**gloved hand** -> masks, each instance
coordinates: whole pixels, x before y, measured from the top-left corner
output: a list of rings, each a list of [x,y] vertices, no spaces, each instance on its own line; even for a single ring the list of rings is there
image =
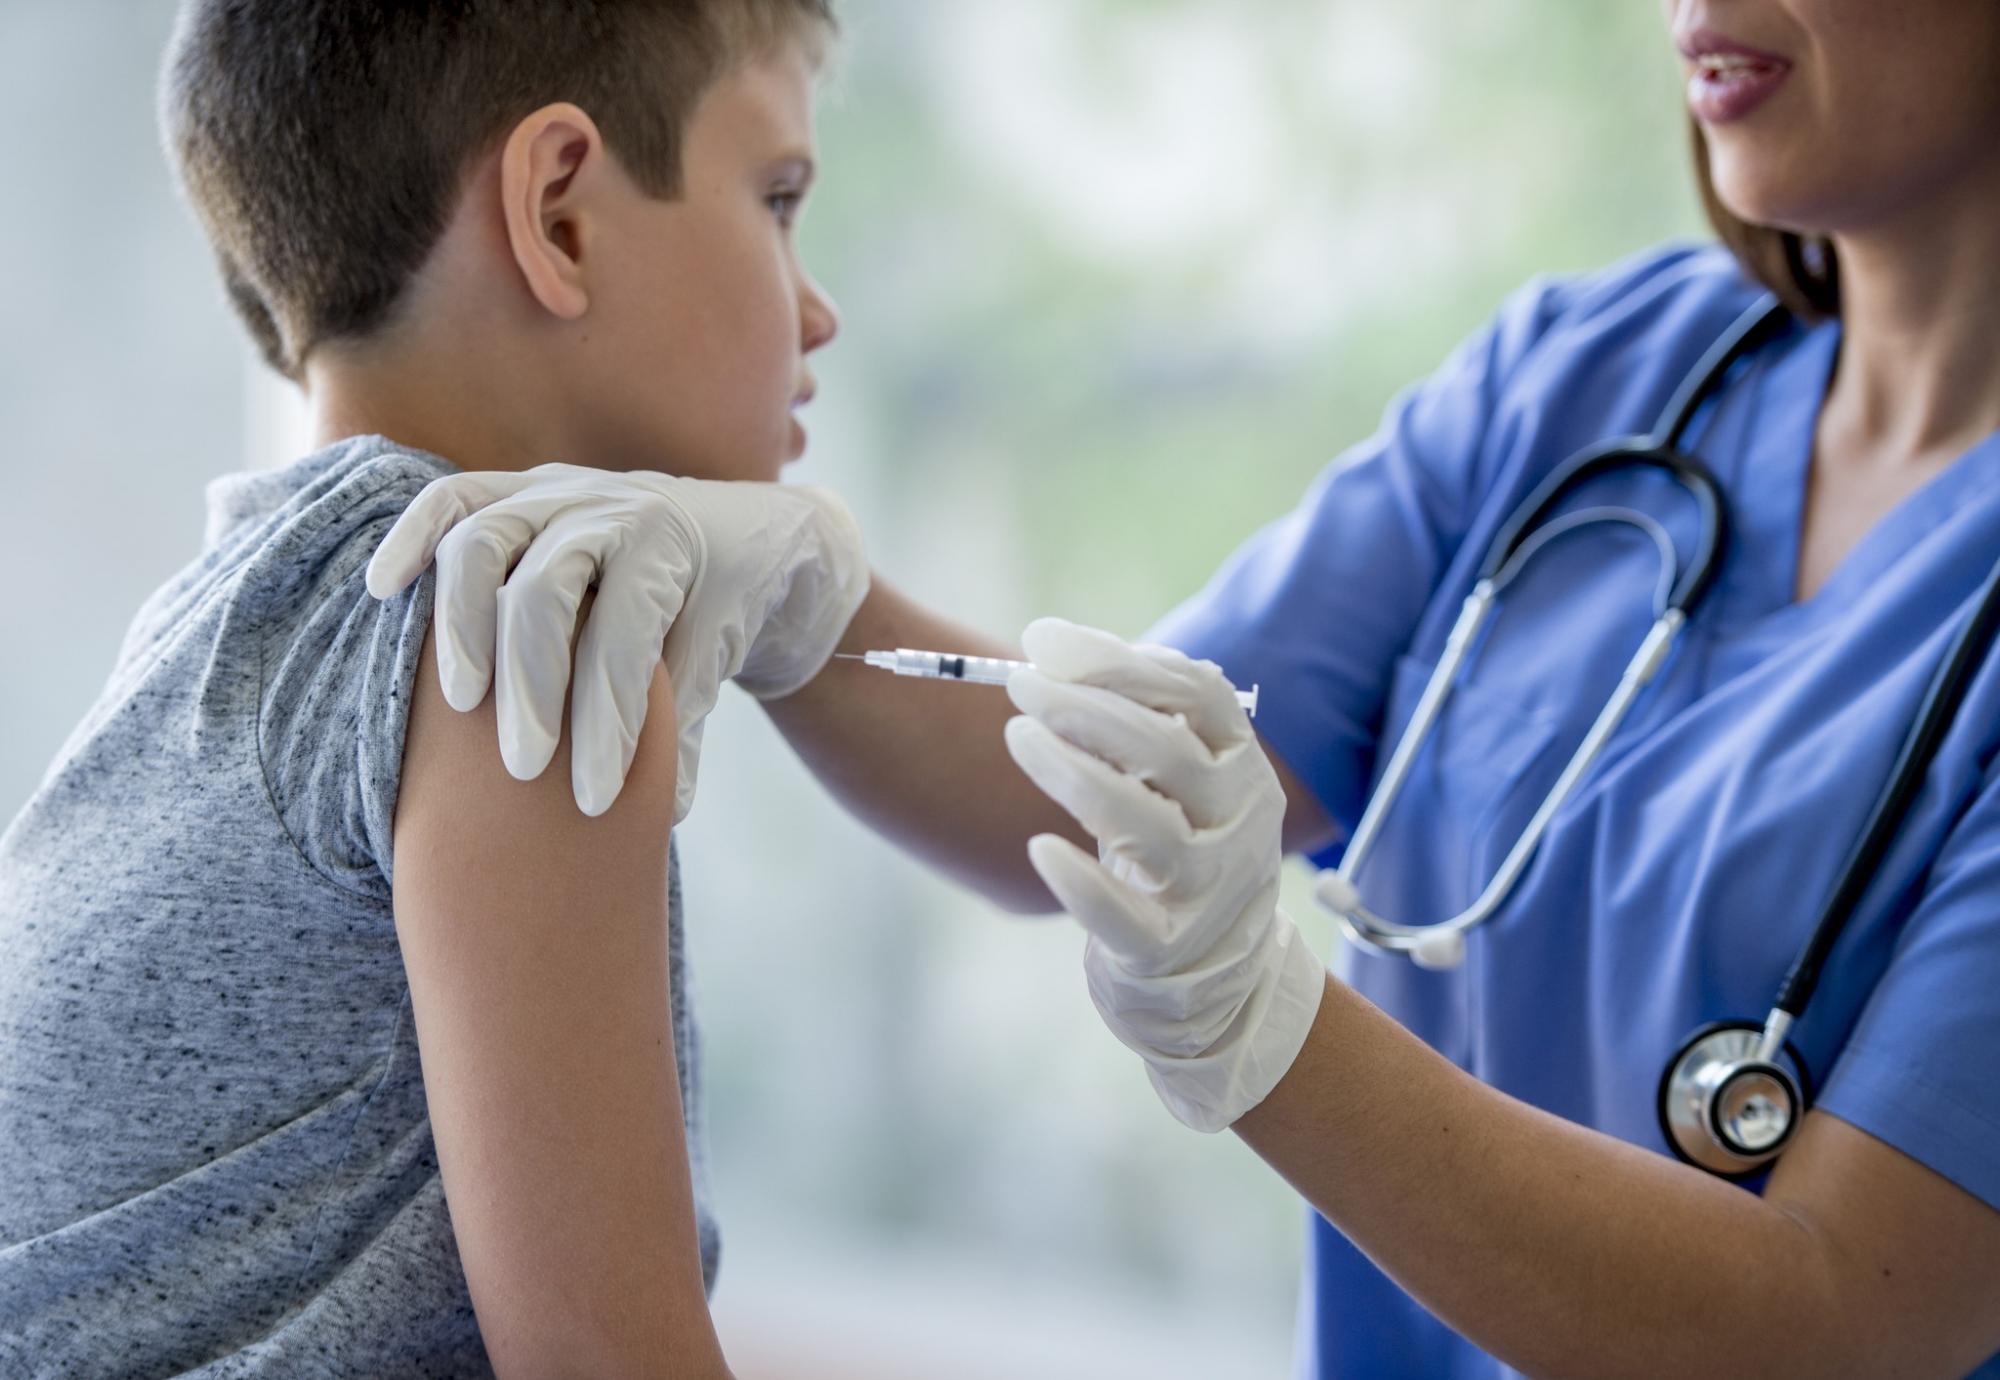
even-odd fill
[[[550,463],[523,473],[483,472],[447,476],[428,485],[385,537],[368,566],[368,587],[379,598],[391,597],[437,559],[436,625],[440,680],[446,700],[459,711],[476,708],[494,682],[502,760],[518,780],[539,777],[558,745],[565,692],[571,688],[571,642],[581,601],[594,581],[598,596],[575,648],[572,708],[572,787],[581,810],[602,815],[620,794],[644,721],[652,672],[664,655],[673,684],[680,731],[676,823],[692,808],[703,723],[728,678],[760,698],[779,698],[799,689],[825,665],[868,590],[870,576],[858,527],[844,505],[828,491],[772,483],[703,481],[647,472],[621,473]]]
[[[1031,623],[1022,639],[1033,669],[1016,673],[1007,688],[1022,715],[1006,725],[1008,749],[1028,776],[1099,840],[1097,859],[1053,834],[1030,840],[1030,860],[1051,891],[1089,933],[1085,962],[1091,997],[1112,1031],[1145,1059],[1152,1084],[1172,1113],[1199,1131],[1220,1131],[1263,1100],[1296,1059],[1324,993],[1325,969],[1277,903],[1284,794],[1233,689],[1216,666],[1165,648],[1133,646],[1110,634],[1051,618]]]

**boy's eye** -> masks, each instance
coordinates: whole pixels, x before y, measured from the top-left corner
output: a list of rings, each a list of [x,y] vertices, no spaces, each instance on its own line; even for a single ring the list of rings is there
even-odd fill
[[[782,224],[788,226],[794,222],[803,199],[803,194],[795,191],[781,191],[772,193],[766,197],[766,202]]]

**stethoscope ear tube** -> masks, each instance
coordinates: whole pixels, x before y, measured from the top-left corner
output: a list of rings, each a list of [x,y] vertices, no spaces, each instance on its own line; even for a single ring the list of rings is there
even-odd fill
[[[1493,581],[1519,549],[1571,492],[1604,472],[1647,465],[1667,472],[1685,487],[1700,507],[1697,549],[1672,590],[1667,606],[1690,615],[1718,574],[1729,536],[1727,510],[1719,485],[1705,464],[1678,447],[1696,411],[1720,386],[1734,363],[1777,333],[1789,320],[1788,310],[1774,297],[1766,297],[1742,314],[1704,354],[1678,388],[1649,436],[1617,439],[1582,452],[1551,473],[1516,509],[1491,545],[1478,578]]]
[[[1790,320],[1789,310],[1773,295],[1765,297],[1740,315],[1691,370],[1665,409],[1649,441],[1651,447],[1670,450],[1677,448],[1696,411],[1714,393],[1736,361],[1773,338]]]

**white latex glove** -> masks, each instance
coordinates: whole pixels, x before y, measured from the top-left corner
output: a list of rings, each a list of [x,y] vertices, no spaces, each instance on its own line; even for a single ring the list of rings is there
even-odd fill
[[[1262,1100],[1292,1065],[1318,1010],[1325,979],[1323,966],[1277,903],[1285,795],[1230,684],[1215,665],[1166,648],[1133,646],[1110,634],[1052,618],[1031,623],[1022,640],[1034,669],[1016,673],[1007,688],[1021,714],[1005,728],[1009,750],[1031,779],[1099,839],[1099,858],[1052,834],[1030,840],[1030,860],[1055,897],[1089,932],[1085,963],[1091,997],[1112,1031],[1145,1059],[1154,1089],[1177,1118],[1200,1131],[1220,1131]]]
[[[407,587],[435,557],[438,570],[435,621],[441,686],[448,702],[461,712],[478,706],[494,683],[502,760],[518,780],[539,777],[557,748],[579,605],[593,583],[598,596],[575,647],[572,717],[572,789],[584,814],[601,815],[620,794],[645,718],[652,674],[664,655],[674,689],[679,735],[676,823],[687,815],[694,796],[703,723],[728,678],[762,699],[797,691],[824,666],[866,594],[870,577],[859,528],[844,505],[827,491],[774,483],[702,481],[648,472],[621,473],[550,463],[522,473],[482,472],[447,476],[427,486],[374,552],[367,575],[370,592],[383,599]]]

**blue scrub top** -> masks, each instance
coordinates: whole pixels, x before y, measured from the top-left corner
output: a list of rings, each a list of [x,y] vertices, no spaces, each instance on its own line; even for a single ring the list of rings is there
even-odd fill
[[[1444,974],[1341,946],[1335,971],[1458,1065],[1517,1099],[1667,1154],[1654,1103],[1664,1064],[1694,1028],[1719,1018],[1762,1020],[1880,790],[1932,673],[2000,552],[2000,437],[1989,438],[1878,522],[1811,600],[1793,598],[1814,423],[1837,355],[1839,325],[1797,325],[1743,362],[1697,418],[1686,443],[1714,469],[1732,505],[1732,542],[1713,589],[1662,671],[1550,828],[1532,865],[1494,920],[1471,935],[1465,966]],[[1496,529],[1534,483],[1582,447],[1647,430],[1702,354],[1760,294],[1721,249],[1677,246],[1590,277],[1533,283],[1431,378],[1397,400],[1377,434],[1330,466],[1294,512],[1247,542],[1206,589],[1152,633],[1263,689],[1258,729],[1346,832],[1413,708]],[[1846,931],[1794,1039],[1829,1111],[2000,1207],[2000,767],[2000,656],[1989,654],[1887,859]],[[1555,539],[1506,591],[1359,879],[1370,909],[1402,923],[1431,923],[1469,905],[1544,797],[1651,622],[1658,549],[1632,527],[1598,524]],[[1490,1377],[1512,1373],[1448,1330],[1315,1216],[1302,1322],[1302,1375]],[[1690,553],[1693,505],[1669,478],[1641,471],[1597,480],[1575,503],[1624,503],[1661,518]]]

